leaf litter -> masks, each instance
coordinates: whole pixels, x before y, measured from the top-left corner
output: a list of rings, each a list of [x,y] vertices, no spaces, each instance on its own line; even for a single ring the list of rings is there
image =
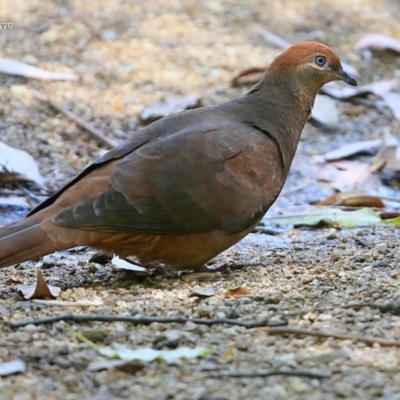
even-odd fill
[[[53,299],[58,297],[62,290],[58,287],[47,284],[40,270],[37,270],[37,280],[35,284],[28,285],[24,286],[19,286],[18,290],[25,300],[38,299]]]

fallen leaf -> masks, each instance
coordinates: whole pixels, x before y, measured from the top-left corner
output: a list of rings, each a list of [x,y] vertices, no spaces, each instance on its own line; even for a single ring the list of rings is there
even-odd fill
[[[338,125],[339,117],[339,111],[336,104],[335,100],[327,96],[323,95],[317,95],[315,101],[311,116],[314,120],[330,129],[334,129]]]
[[[25,151],[12,147],[0,141],[0,182],[27,181],[33,182],[41,188],[45,189],[44,181],[39,171],[38,165],[32,156]]]
[[[344,191],[356,189],[368,191],[377,190],[380,185],[380,179],[371,171],[369,166],[365,163],[357,161],[339,160],[330,163],[340,170],[340,174],[332,181],[332,187],[339,191]]]
[[[147,269],[141,266],[127,260],[122,259],[118,256],[114,255],[111,261],[111,262],[116,268],[121,269],[127,270],[135,272],[139,272],[148,274],[149,272]]]
[[[111,107],[114,112],[120,112],[124,110],[125,104],[122,100],[117,100],[119,101],[114,102]]]
[[[17,284],[22,284],[22,282],[13,278],[10,278],[8,279],[4,282],[2,282],[2,286],[3,285],[13,286]]]
[[[369,94],[373,94],[380,97],[385,93],[389,92],[396,88],[399,84],[399,82],[396,78],[392,80],[386,80],[378,81],[368,84],[356,87],[344,86],[340,86],[336,83],[332,82],[324,86],[321,90],[321,92],[340,100],[348,100],[354,97],[365,96]]]
[[[385,206],[384,202],[379,196],[371,195],[367,193],[361,191],[353,190],[354,191],[339,192],[315,204],[317,206],[342,206],[361,207],[384,208]]]
[[[227,297],[235,297],[246,296],[251,294],[251,291],[245,288],[241,287],[235,287],[233,288],[228,288],[225,293],[224,296]]]
[[[261,79],[261,78],[265,71],[265,68],[254,67],[245,70],[241,72],[233,78],[232,78],[231,82],[231,86],[248,85],[253,84]],[[247,78],[245,79],[242,78]]]
[[[205,298],[214,296],[216,293],[215,289],[212,287],[202,287],[204,288],[199,288],[195,289],[190,293],[189,297],[198,297]]]
[[[25,362],[19,359],[16,359],[11,361],[2,363],[0,365],[0,376],[7,376],[15,374],[22,373],[26,371],[26,366]]]
[[[32,303],[36,304],[47,305],[45,306],[67,307],[96,307],[103,306],[104,304],[103,299],[100,297],[94,297],[96,298],[86,299],[81,299],[76,301],[72,301],[54,300],[50,302],[45,300],[39,299],[32,299]]]
[[[192,348],[186,347],[182,347],[172,350],[155,350],[151,348],[144,347],[133,350],[123,345],[116,343],[114,343],[112,347],[100,347],[99,352],[101,355],[112,358],[118,358],[126,361],[135,360],[139,360],[143,362],[162,361],[166,362],[168,364],[179,364],[182,359],[192,359],[205,357],[212,354],[212,350],[204,347],[198,347]]]
[[[126,361],[138,360],[144,362],[163,361],[169,364],[179,364],[182,359],[191,359],[205,357],[212,354],[214,350],[203,347],[196,347],[194,348],[182,347],[172,350],[157,350],[145,347],[133,350],[125,346],[114,342],[112,346],[104,347],[100,347],[79,332],[75,330],[72,326],[68,326],[68,330],[79,340],[86,344],[91,348],[99,353],[99,354],[109,358],[115,358]]]
[[[341,227],[349,228],[360,227],[374,226],[380,223],[381,219],[378,213],[369,208],[365,208],[353,211],[346,211],[335,208],[318,208],[312,210],[290,215],[277,216],[268,218],[271,221],[279,225],[308,226],[315,226],[321,224],[330,225],[338,228]]]
[[[298,172],[306,177],[332,183],[332,188],[340,192],[356,189],[368,191],[376,190],[380,184],[380,180],[371,170],[368,164],[357,161],[342,160],[326,163],[317,162],[316,164],[311,164],[309,159],[307,162],[295,159],[292,165],[292,170]]]
[[[355,47],[356,50],[365,54],[365,50],[371,50],[369,49],[378,50],[389,50],[395,52],[400,53],[400,41],[392,37],[381,34],[368,34],[360,39],[356,44]]]
[[[323,163],[319,162],[315,163],[311,163],[312,160],[303,161],[303,160],[295,158],[292,164],[292,171],[298,171],[302,176],[323,181],[328,182],[334,181],[340,174],[340,171],[333,165],[329,163]]]
[[[389,127],[385,127],[383,133],[383,145],[380,149],[372,162],[370,166],[370,171],[375,171],[379,170],[385,166],[388,168],[399,171],[400,169],[400,150],[399,141],[391,132]]]
[[[92,362],[88,365],[86,369],[91,372],[96,372],[104,370],[113,369],[117,369],[130,374],[134,374],[139,371],[145,368],[146,364],[140,361],[136,360],[129,361],[119,360],[105,360],[103,361],[98,361]]]
[[[0,58],[0,73],[11,75],[15,75],[22,76],[27,78],[31,78],[43,80],[76,80],[78,79],[77,75],[69,73],[62,73],[49,71],[35,67],[31,65],[12,59]]]
[[[228,347],[222,356],[221,359],[223,362],[227,362],[231,361],[233,357],[235,354],[236,349],[236,345],[232,344],[228,346]]]
[[[140,119],[142,123],[150,123],[163,117],[180,111],[188,109],[197,108],[201,106],[201,98],[196,95],[189,95],[187,96],[171,96],[162,101],[155,102],[150,106],[144,109],[140,115]]]
[[[400,227],[400,216],[397,216],[393,218],[382,219],[382,221],[384,224],[393,225],[397,227]]]
[[[19,286],[17,290],[21,293],[25,300],[38,299],[55,298],[59,296],[61,289],[58,287],[53,286],[46,283],[40,270],[37,270],[37,281],[35,284],[24,286]]]
[[[10,313],[9,309],[5,307],[6,306],[0,304],[0,318],[3,317],[7,317],[11,314]]]
[[[382,140],[368,140],[362,141],[347,144],[338,149],[333,150],[326,153],[324,157],[326,161],[331,161],[348,157],[364,152],[369,152],[373,151],[382,146],[383,142]]]
[[[386,92],[382,94],[381,93],[381,97],[384,101],[387,107],[392,111],[393,115],[396,119],[400,121],[400,94],[398,93],[390,92]]]
[[[30,206],[30,205],[25,197],[17,196],[8,196],[7,194],[7,197],[0,197],[0,204],[3,206],[17,206],[27,208],[31,207]],[[1,176],[0,178],[0,183],[1,181]]]

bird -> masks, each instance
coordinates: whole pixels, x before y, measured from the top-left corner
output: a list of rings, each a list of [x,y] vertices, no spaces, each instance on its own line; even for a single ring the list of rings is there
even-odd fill
[[[51,253],[79,246],[85,246],[124,258],[133,257],[144,267],[159,264],[172,271],[203,271],[207,262],[242,239],[254,229],[277,198],[285,182],[300,139],[301,133],[311,113],[315,98],[322,86],[332,81],[339,80],[356,87],[356,80],[344,71],[338,54],[325,44],[314,42],[303,42],[290,47],[271,62],[260,81],[245,94],[223,103],[180,112],[155,121],[97,159],[57,192],[39,205],[23,219],[0,229],[0,268],[39,258]]]

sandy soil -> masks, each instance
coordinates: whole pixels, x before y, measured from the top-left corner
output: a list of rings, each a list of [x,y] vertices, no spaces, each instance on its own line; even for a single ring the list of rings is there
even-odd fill
[[[201,94],[204,105],[231,99],[247,88],[230,88],[230,79],[243,69],[266,65],[280,52],[256,33],[255,26],[261,26],[292,42],[317,39],[334,47],[343,59],[359,69],[362,83],[400,76],[399,57],[377,57],[367,66],[353,48],[357,40],[369,32],[399,37],[400,8],[397,0],[315,1],[172,1],[64,1],[48,2],[16,0],[0,3],[0,20],[13,23],[12,31],[0,30],[0,57],[18,59],[43,68],[79,74],[80,82],[46,82],[0,75],[0,138],[7,143],[26,150],[36,158],[50,190],[58,189],[107,147],[32,95],[32,89],[39,90],[97,127],[118,142],[137,131],[139,113],[153,102],[171,95]],[[13,329],[0,323],[0,362],[21,358],[27,362],[27,372],[0,379],[1,399],[96,399],[190,399],[197,400],[248,399],[400,399],[400,350],[397,346],[369,345],[356,340],[269,334],[266,328],[247,329],[230,325],[160,324],[134,326],[124,322],[59,323]],[[282,231],[278,236],[256,235],[217,258],[216,263],[229,262],[233,270],[200,280],[163,276],[141,277],[87,262],[93,252],[80,249],[0,271],[0,317],[15,321],[69,313],[166,316],[287,321],[291,327],[400,340],[400,320],[393,310],[389,313],[376,305],[399,301],[399,273],[398,230],[391,228],[340,230],[329,229]],[[153,362],[135,374],[114,369],[91,373],[87,368],[89,363],[103,358],[71,334],[69,325],[101,346],[117,342],[133,348],[158,346],[203,346],[213,349],[213,355],[174,366]],[[356,140],[380,138],[384,125],[400,130],[389,111],[339,102],[342,113],[337,130],[328,132],[307,124],[297,157],[301,161]],[[22,301],[16,291],[19,282],[32,283],[39,267],[49,282],[62,288],[62,301],[90,301],[90,306],[64,306]],[[312,181],[301,189],[298,173],[292,172],[274,212],[305,202],[318,200],[333,192],[331,187]],[[226,372],[254,372],[269,370],[305,370],[329,375],[324,379],[289,376],[238,378],[214,376]],[[189,296],[194,288],[213,286],[217,295],[204,299]],[[224,297],[227,288],[245,287],[253,297]],[[21,216],[2,212],[2,220]]]

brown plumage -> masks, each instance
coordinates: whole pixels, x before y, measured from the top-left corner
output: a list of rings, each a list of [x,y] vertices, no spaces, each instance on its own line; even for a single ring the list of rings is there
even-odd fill
[[[246,95],[220,105],[201,108],[172,115],[155,122],[92,163],[77,177],[31,212],[25,219],[0,229],[0,268],[39,257],[60,250],[82,245],[93,247],[110,254],[115,253],[122,257],[135,256],[145,265],[154,262],[164,263],[174,269],[200,269],[203,264],[247,235],[260,220],[278,196],[285,181],[298,144],[301,132],[309,116],[317,93],[324,84],[334,80],[341,80],[356,86],[356,81],[343,71],[339,58],[333,50],[319,43],[307,42],[291,47],[272,62],[261,81]]]

